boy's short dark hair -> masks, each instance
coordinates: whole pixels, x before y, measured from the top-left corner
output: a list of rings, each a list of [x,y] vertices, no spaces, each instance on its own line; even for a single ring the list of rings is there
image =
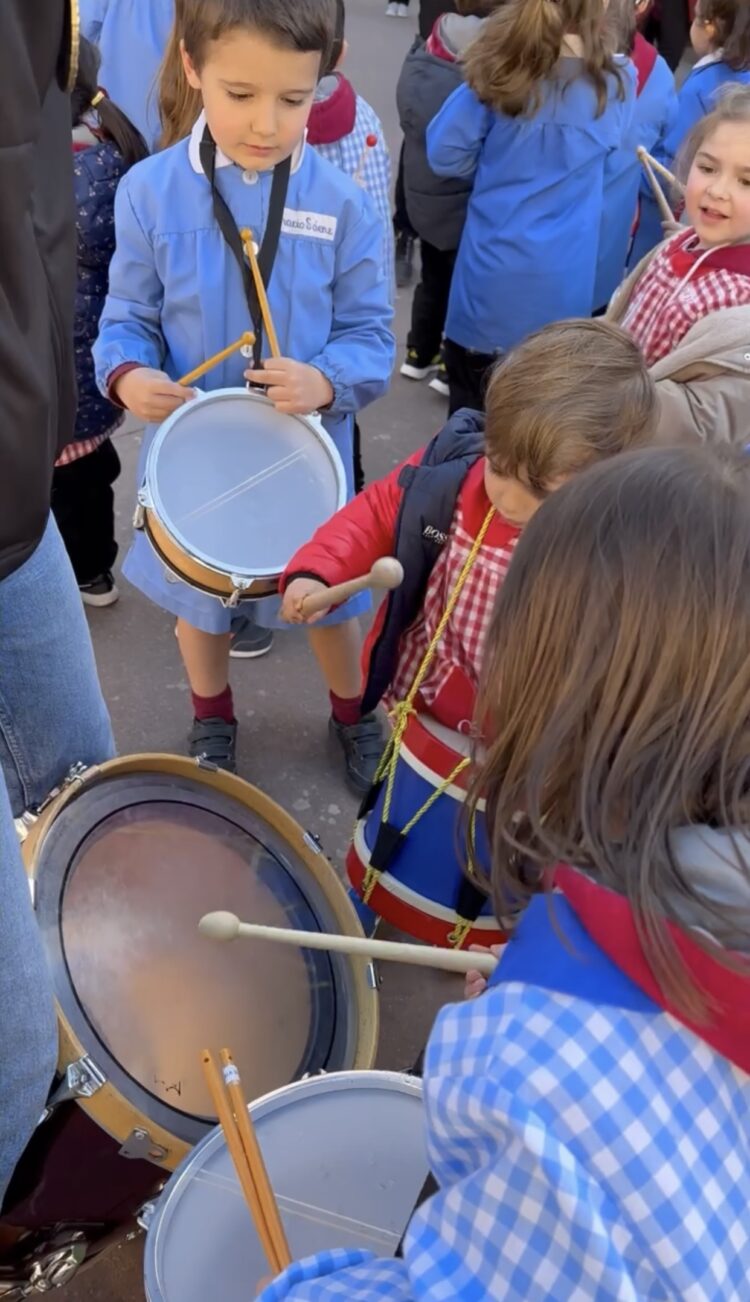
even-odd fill
[[[328,68],[337,25],[336,0],[182,0],[182,30],[185,47],[196,67],[200,69],[208,44],[234,30],[244,28],[254,29],[281,47],[305,53],[321,53],[321,69]]]

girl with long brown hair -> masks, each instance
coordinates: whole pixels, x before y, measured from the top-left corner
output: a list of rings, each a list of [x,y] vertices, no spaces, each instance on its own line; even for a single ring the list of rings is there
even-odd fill
[[[549,496],[518,543],[492,622],[479,706],[487,735],[487,753],[476,783],[486,796],[497,908],[529,901],[484,995],[440,1013],[426,1053],[424,1079],[427,1149],[439,1190],[416,1211],[405,1236],[403,1261],[375,1261],[366,1254],[330,1254],[298,1263],[263,1294],[264,1302],[458,1300],[636,1302],[689,1298],[697,1302],[737,1302],[748,1290],[750,1243],[746,1227],[750,1179],[750,460],[738,453],[689,448],[633,451],[594,466]]]
[[[450,409],[482,406],[484,382],[496,356],[545,324],[566,318],[589,316],[596,305],[593,300],[600,227],[604,218],[604,169],[609,154],[623,145],[633,110],[634,76],[627,60],[615,58],[603,0],[507,0],[496,9],[464,56],[465,83],[447,100],[427,130],[427,157],[434,174],[474,182],[451,286],[445,329]]]

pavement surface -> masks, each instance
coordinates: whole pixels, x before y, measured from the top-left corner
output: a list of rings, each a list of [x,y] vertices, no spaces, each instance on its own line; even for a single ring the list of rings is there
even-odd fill
[[[268,793],[307,829],[317,834],[339,872],[352,830],[356,803],[344,787],[340,762],[327,743],[327,698],[303,635],[291,632],[278,634],[271,654],[258,662],[233,661],[232,680],[240,728],[239,769],[242,776]],[[190,719],[189,699],[170,619],[122,580],[119,605],[89,613],[102,683],[111,709],[120,754],[183,750]],[[345,69],[359,93],[369,100],[381,117],[395,161],[400,137],[395,106],[395,86],[401,63],[416,31],[416,0],[409,20],[385,18],[385,0],[347,0],[348,55]],[[378,1066],[397,1069],[412,1064],[423,1046],[437,1008],[461,994],[456,979],[426,970],[389,965],[381,974],[381,1038]],[[395,376],[389,395],[363,413],[361,420],[367,477],[381,476],[431,436],[445,418],[445,401],[426,387]],[[114,1250],[77,1276],[59,1295],[67,1302],[137,1302],[144,1298],[141,1237]],[[124,469],[117,487],[118,536],[123,554],[130,539],[139,433],[131,431],[116,437]],[[408,326],[410,290],[399,297],[396,326],[400,362]]]

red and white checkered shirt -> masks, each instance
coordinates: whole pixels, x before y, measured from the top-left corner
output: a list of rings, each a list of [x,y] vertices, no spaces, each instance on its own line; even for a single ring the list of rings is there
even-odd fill
[[[109,430],[102,434],[88,438],[74,440],[65,446],[55,463],[55,467],[68,465],[95,451],[100,445],[114,433],[122,422],[122,417]]]
[[[622,323],[639,345],[649,366],[669,354],[679,343],[695,323],[707,315],[722,309],[750,304],[750,275],[734,268],[739,259],[747,266],[747,249],[736,246],[716,249],[708,253],[699,247],[696,233],[691,229],[676,234],[653,259],[638,282]]]
[[[464,732],[469,732],[485,641],[498,590],[507,572],[520,530],[495,514],[465,582],[419,693],[418,704],[446,726]],[[420,617],[403,635],[397,669],[386,697],[388,708],[406,697],[491,504],[484,489],[484,457],[472,467],[462,486],[447,542],[429,578]]]

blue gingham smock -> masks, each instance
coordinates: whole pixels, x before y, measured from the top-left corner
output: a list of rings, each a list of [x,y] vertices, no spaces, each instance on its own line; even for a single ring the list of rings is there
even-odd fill
[[[750,1077],[652,1002],[589,939],[565,901],[555,897],[557,922],[572,945],[562,946],[543,897],[532,902],[498,969],[499,983],[478,1000],[444,1009],[437,1019],[427,1053],[424,1087],[429,1158],[441,1190],[412,1217],[402,1260],[376,1260],[367,1253],[327,1252],[293,1265],[261,1294],[264,1302],[412,1302],[486,1302],[740,1302],[750,1296],[750,1152]],[[572,961],[579,970],[575,982],[564,976]],[[548,988],[535,983],[534,969]]]

